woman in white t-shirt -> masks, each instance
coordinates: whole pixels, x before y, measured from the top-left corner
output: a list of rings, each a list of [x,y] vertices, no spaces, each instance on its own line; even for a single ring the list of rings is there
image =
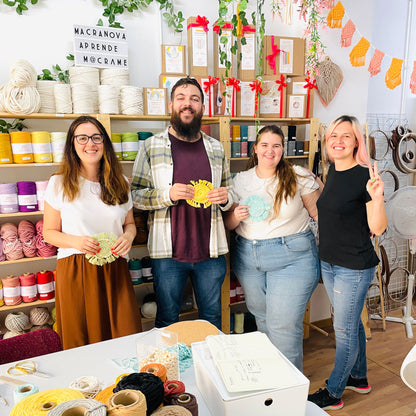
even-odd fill
[[[136,233],[129,183],[122,170],[116,156],[110,139],[103,125],[93,117],[82,116],[73,121],[69,128],[65,145],[63,161],[59,171],[50,178],[45,195],[45,202],[43,234],[45,241],[58,247],[58,256],[56,272],[56,303],[57,329],[65,349],[136,333],[141,331],[140,314],[128,268],[127,257]],[[106,233],[107,243],[103,242],[101,247],[95,236],[101,233]],[[113,235],[114,242],[109,249],[106,245]],[[109,261],[101,266],[96,263],[104,260]],[[86,254],[92,256],[91,263]]]
[[[248,170],[238,173],[233,180],[235,194],[237,198],[233,212],[226,213],[225,222],[228,229],[236,229],[231,242],[231,266],[244,290],[247,307],[255,317],[258,330],[267,334],[273,343],[298,369],[302,371],[303,351],[303,318],[307,304],[319,280],[319,266],[315,238],[309,227],[309,217],[317,219],[316,201],[320,193],[318,184],[307,170],[293,165],[284,158],[284,138],[282,130],[273,124],[262,128],[258,134],[248,166]]]

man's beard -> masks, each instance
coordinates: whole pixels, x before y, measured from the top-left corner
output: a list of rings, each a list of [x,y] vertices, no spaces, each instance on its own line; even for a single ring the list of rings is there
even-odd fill
[[[186,140],[191,141],[198,137],[198,133],[200,132],[202,122],[203,112],[197,113],[191,108],[185,108],[178,112],[174,110],[172,111],[171,120],[171,124],[174,129],[179,136],[186,139]],[[185,123],[181,120],[180,111],[187,110],[191,111],[194,116],[191,122]]]

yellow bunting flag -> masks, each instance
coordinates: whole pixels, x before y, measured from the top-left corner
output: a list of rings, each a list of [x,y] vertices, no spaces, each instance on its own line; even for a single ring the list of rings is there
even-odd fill
[[[333,28],[341,28],[342,26],[342,21],[345,11],[343,6],[341,2],[338,2],[333,9],[330,10],[327,16],[327,23],[328,27]]]
[[[360,40],[354,47],[350,53],[350,61],[352,66],[356,67],[365,65],[365,56],[369,48],[370,44],[370,42],[363,37]]]
[[[399,85],[401,84],[401,72],[403,61],[402,59],[393,58],[390,66],[386,74],[385,79],[386,86],[391,89],[393,89]]]

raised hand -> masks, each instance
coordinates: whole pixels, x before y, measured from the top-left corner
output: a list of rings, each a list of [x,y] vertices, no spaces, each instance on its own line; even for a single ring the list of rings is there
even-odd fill
[[[371,167],[371,165],[368,166],[369,170],[370,178],[368,182],[367,181],[366,189],[370,196],[371,196],[372,200],[380,198],[383,198],[384,187],[384,183],[381,178],[378,171],[377,162],[374,162],[374,168]]]

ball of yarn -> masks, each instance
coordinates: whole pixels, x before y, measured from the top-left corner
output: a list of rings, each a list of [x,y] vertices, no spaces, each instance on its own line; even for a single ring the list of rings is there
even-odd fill
[[[169,406],[164,406],[158,409],[154,412],[153,411],[152,416],[192,416],[192,413],[184,407],[176,405],[167,405]]]
[[[29,317],[23,312],[19,311],[21,312],[13,312],[7,315],[5,319],[5,324],[6,328],[10,331],[13,331],[19,333],[23,333],[23,332],[31,327],[31,325],[29,321]]]
[[[162,404],[164,396],[164,386],[160,378],[153,374],[149,373],[132,373],[119,381],[113,391],[115,393],[121,390],[139,390],[144,394],[147,404],[147,415],[149,415]]]
[[[152,301],[153,302],[148,302],[143,304],[141,307],[141,313],[144,318],[156,318],[157,306],[156,302]]]
[[[52,325],[53,321],[50,314],[48,309],[45,307],[35,307],[30,310],[29,314],[30,324],[39,326],[47,324]]]
[[[193,416],[198,416],[198,404],[196,398],[193,394],[184,392],[186,393],[181,394],[173,395],[169,398],[168,403],[170,405],[174,405],[181,406],[187,409],[192,415]]]
[[[23,334],[18,332],[12,331],[5,331],[7,332],[3,335],[3,339],[6,339],[14,337]]]

